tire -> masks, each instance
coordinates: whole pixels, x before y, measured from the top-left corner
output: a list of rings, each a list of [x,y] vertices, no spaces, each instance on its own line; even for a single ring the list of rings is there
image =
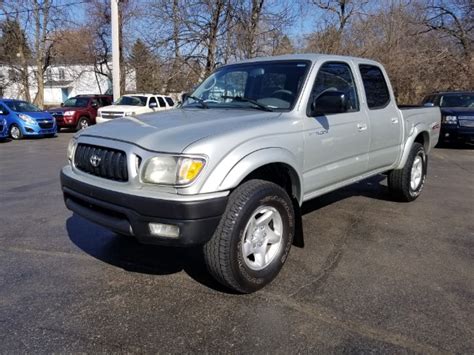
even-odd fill
[[[248,293],[255,292],[271,282],[278,274],[286,260],[292,244],[295,231],[295,216],[292,202],[286,191],[276,184],[262,180],[249,180],[238,187],[231,194],[226,209],[216,230],[210,241],[204,245],[204,257],[208,270],[217,281],[228,288],[241,293]]]
[[[85,128],[89,127],[90,123],[89,119],[86,117],[80,117],[76,126],[76,131],[78,131]]]
[[[9,133],[10,137],[14,140],[19,140],[23,138],[23,134],[20,127],[17,125],[16,124],[12,124],[10,127]]]
[[[415,200],[420,194],[425,184],[427,169],[427,157],[423,145],[419,143],[415,142],[412,147],[409,155],[404,167],[401,169],[391,171],[388,176],[388,186],[391,193],[397,200],[408,202]]]

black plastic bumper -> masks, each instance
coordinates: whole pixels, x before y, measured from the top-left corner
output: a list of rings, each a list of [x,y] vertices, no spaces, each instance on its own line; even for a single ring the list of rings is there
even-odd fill
[[[206,243],[212,236],[225,209],[228,197],[223,197],[198,201],[181,202],[168,200],[163,200],[120,193],[90,185],[71,178],[61,172],[61,182],[65,203],[67,208],[87,219],[118,233],[133,235],[142,243],[176,246],[188,246]],[[149,226],[151,222],[158,223],[171,224],[179,227],[180,234],[178,238],[170,238],[154,236],[149,232]]]
[[[440,134],[440,139],[445,140],[454,141],[459,140],[468,142],[470,141],[474,141],[474,127],[460,127],[453,125],[446,125],[442,124]]]

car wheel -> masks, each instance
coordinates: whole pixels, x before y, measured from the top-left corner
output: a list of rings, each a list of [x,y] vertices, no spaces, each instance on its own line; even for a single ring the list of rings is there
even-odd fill
[[[10,132],[9,133],[11,138],[15,140],[19,140],[23,138],[23,134],[20,128],[20,127],[15,124],[12,124],[10,128]]]
[[[81,117],[78,122],[76,128],[77,131],[89,127],[90,123],[88,118],[84,117]]]
[[[388,186],[391,192],[396,199],[407,202],[415,200],[420,195],[425,183],[427,168],[427,157],[423,145],[415,142],[412,147],[405,166],[401,169],[391,171],[388,176]]]
[[[286,260],[293,241],[295,226],[295,219],[292,201],[284,189],[273,183],[262,180],[249,180],[234,190],[231,194],[223,216],[212,238],[204,247],[204,256],[208,270],[218,282],[229,288],[242,293],[250,293],[258,290],[271,282],[278,274]]]

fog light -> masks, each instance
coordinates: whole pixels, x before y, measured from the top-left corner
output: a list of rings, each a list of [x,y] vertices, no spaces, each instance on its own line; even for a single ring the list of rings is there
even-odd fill
[[[149,223],[149,229],[151,234],[156,236],[172,238],[178,238],[179,236],[179,227],[174,225],[163,224],[159,223]]]
[[[445,137],[449,137],[450,135],[451,134],[447,133],[446,132]]]

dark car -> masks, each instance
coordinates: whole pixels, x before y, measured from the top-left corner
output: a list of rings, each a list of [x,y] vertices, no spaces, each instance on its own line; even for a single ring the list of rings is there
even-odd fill
[[[60,107],[49,109],[49,111],[56,119],[58,128],[72,128],[76,130],[87,128],[88,126],[96,123],[96,119],[98,108],[109,105],[113,102],[113,97],[109,95],[78,95],[68,99]]]
[[[465,142],[474,141],[474,92],[469,92],[442,92],[429,95],[424,98],[422,104],[425,106],[439,106],[442,114],[440,137],[440,142],[449,141],[453,142],[458,141],[463,141]]]

